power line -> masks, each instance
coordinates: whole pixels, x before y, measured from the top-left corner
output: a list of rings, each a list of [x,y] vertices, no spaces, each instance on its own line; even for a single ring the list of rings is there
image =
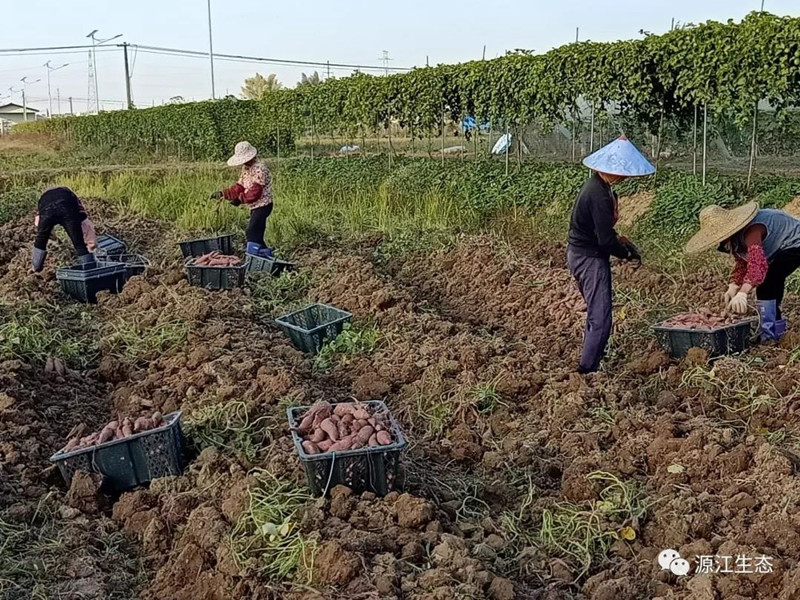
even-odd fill
[[[402,72],[412,70],[407,67],[394,67],[344,63],[337,63],[325,61],[311,61],[229,54],[214,53],[214,57],[243,62],[255,62],[288,66],[310,66],[322,68],[327,68],[329,64],[331,68]],[[34,55],[38,53],[48,53],[52,54],[67,53],[75,53],[93,48],[91,45],[75,45],[71,46],[36,47],[28,48],[10,48],[0,49],[0,55]],[[173,48],[134,44],[130,44],[129,48],[152,53],[158,52],[170,55],[178,55],[195,57],[208,58],[208,52],[195,51]],[[104,51],[118,51],[123,47],[119,43],[115,48],[105,47]],[[96,51],[101,52],[100,48],[96,46]]]
[[[387,70],[400,72],[412,70],[411,68],[342,63],[297,60],[226,54],[214,53],[215,59],[222,58],[234,61],[247,62],[254,62],[292,66],[311,66],[325,68],[329,65],[333,68],[338,68],[381,71]],[[153,46],[131,44],[130,48],[136,48],[144,52],[156,52],[173,55],[180,55],[208,59],[208,53],[204,52]]]

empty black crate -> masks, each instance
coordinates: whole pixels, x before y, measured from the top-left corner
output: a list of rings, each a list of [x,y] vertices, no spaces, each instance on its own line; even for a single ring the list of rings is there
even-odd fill
[[[180,475],[182,446],[181,417],[182,412],[178,411],[165,416],[166,424],[161,427],[95,446],[66,453],[61,450],[49,459],[57,465],[67,485],[71,485],[72,478],[77,470],[98,473],[104,476],[104,486],[115,491],[125,491],[160,477]]]
[[[210,238],[204,238],[180,242],[179,245],[184,258],[197,257],[216,251],[222,254],[230,255],[233,251],[233,235],[229,234]]]
[[[684,358],[691,347],[703,348],[713,357],[745,351],[750,346],[753,325],[758,323],[758,319],[747,319],[738,323],[713,329],[688,329],[669,327],[659,324],[653,326],[656,338],[663,349],[669,353],[672,358]]]
[[[276,323],[282,328],[297,349],[306,352],[315,353],[319,351],[326,340],[334,339],[342,331],[344,324],[352,320],[352,313],[324,304],[314,304],[307,307],[280,317],[276,319]]]
[[[97,261],[96,266],[76,265],[56,270],[56,276],[64,293],[81,302],[96,303],[98,292],[105,291],[117,293],[122,290],[127,276],[126,267],[123,263]]]
[[[149,262],[146,257],[136,254],[124,254],[116,256],[110,257],[107,259],[112,262],[118,262],[124,265],[126,269],[126,277],[128,278],[143,274],[149,266]]]
[[[246,268],[244,264],[237,266],[226,267],[216,266],[200,266],[192,264],[195,260],[191,259],[186,262],[187,277],[190,285],[213,290],[229,290],[238,287],[242,287],[244,283]]]
[[[382,496],[399,488],[400,463],[402,453],[407,444],[401,429],[382,401],[370,401],[366,403],[373,412],[387,412],[395,441],[391,445],[338,452],[310,455],[305,452],[302,446],[302,438],[292,429],[292,436],[299,456],[305,470],[309,487],[314,496],[324,496],[337,485],[345,485],[358,494],[368,491]],[[299,424],[300,418],[311,406],[289,408],[287,412],[290,428],[296,428]]]
[[[277,259],[278,258],[265,258],[247,254],[245,258],[245,262],[248,273],[266,273],[276,277],[281,275],[284,272],[289,272],[294,271],[296,267],[294,263]]]
[[[117,238],[110,235],[100,235],[97,239],[97,247],[94,254],[99,257],[106,257],[110,259],[113,257],[125,254],[127,250],[126,244]]]

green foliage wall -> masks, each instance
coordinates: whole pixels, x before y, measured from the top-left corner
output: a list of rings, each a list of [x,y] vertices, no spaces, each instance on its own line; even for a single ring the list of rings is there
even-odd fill
[[[292,90],[278,90],[257,101],[224,100],[102,114],[97,116],[53,120],[28,126],[34,128],[69,131],[78,141],[114,140],[119,144],[154,143],[157,139],[190,140],[200,157],[222,157],[236,140],[246,137],[272,151],[277,151],[278,131],[286,130],[284,144],[291,145],[291,135],[310,132],[355,135],[392,119],[411,129],[417,136],[440,127],[443,119],[459,119],[468,114],[500,125],[529,123],[532,119],[555,122],[565,119],[577,106],[580,99],[602,106],[614,103],[629,117],[648,125],[653,132],[662,118],[679,118],[693,112],[695,104],[708,103],[711,115],[723,115],[740,125],[750,120],[756,100],[768,100],[779,112],[800,102],[800,19],[755,12],[740,22],[711,22],[641,39],[607,43],[583,42],[563,46],[542,54],[514,53],[498,59],[432,67],[386,77],[358,74]]]

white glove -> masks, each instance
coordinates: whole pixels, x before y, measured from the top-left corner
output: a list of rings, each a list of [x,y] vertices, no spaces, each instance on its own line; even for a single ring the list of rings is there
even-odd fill
[[[733,297],[728,305],[728,309],[732,312],[738,314],[744,314],[747,312],[748,302],[748,295],[745,293],[740,291]]]
[[[731,301],[737,294],[739,292],[740,286],[734,283],[731,283],[728,288],[724,295],[724,303],[726,307],[729,306]]]

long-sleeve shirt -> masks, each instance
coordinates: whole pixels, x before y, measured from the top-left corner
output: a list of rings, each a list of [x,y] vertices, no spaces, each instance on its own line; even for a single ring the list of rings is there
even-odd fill
[[[753,287],[757,287],[764,282],[768,269],[768,262],[762,245],[766,231],[762,225],[754,225],[744,231],[743,240],[747,252],[742,255],[736,254],[734,267],[731,277],[732,282],[740,286],[746,283]]]
[[[609,184],[602,179],[599,174],[594,173],[580,191],[572,212],[568,237],[568,243],[573,252],[585,256],[607,258],[612,255],[621,258],[627,258],[630,254],[628,249],[620,240],[615,228],[618,216],[617,199]]]
[[[266,165],[259,160],[250,165],[243,165],[238,182],[233,186],[223,191],[223,196],[228,200],[238,200],[250,207],[251,210],[267,206],[273,202],[273,196],[271,175]]]

